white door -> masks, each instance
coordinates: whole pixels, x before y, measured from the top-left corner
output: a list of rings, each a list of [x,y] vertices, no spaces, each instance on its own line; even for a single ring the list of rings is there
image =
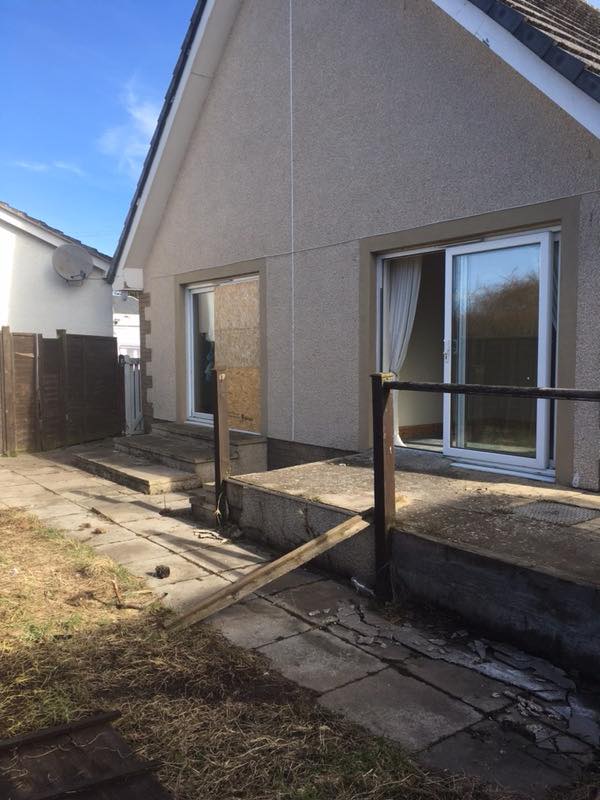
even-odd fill
[[[446,252],[446,275],[444,381],[452,383],[540,387],[550,386],[552,329],[552,266],[551,233],[541,233],[448,248]],[[478,462],[543,471],[549,464],[549,437],[550,415],[549,401],[505,397],[444,395],[444,454]]]

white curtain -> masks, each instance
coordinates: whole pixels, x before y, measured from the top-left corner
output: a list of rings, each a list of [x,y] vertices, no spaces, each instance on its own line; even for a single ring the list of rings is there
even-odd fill
[[[388,359],[387,370],[395,373],[398,377],[405,360],[413,328],[420,286],[421,274],[421,255],[394,260],[390,265],[388,278],[389,294],[388,319]],[[398,429],[399,418],[398,411],[398,392],[394,392],[394,444],[403,445]]]

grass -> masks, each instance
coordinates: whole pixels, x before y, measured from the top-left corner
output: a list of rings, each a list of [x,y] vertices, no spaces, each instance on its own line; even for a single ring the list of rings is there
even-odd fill
[[[142,585],[122,568],[37,523],[34,518],[12,511],[0,511],[0,624],[3,634],[0,650],[0,739],[71,720],[97,710],[121,710],[120,730],[143,757],[162,762],[158,777],[177,800],[245,798],[253,800],[483,800],[501,795],[489,793],[471,780],[432,774],[422,769],[393,744],[370,735],[317,706],[311,693],[301,689],[271,671],[263,657],[231,646],[206,624],[175,634],[166,634],[161,625],[162,611],[154,606],[137,609],[115,607],[114,580],[125,603],[140,604]]]

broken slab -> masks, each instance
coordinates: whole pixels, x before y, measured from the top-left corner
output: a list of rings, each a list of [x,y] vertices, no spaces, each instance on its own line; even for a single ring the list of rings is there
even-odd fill
[[[348,607],[357,601],[357,595],[353,590],[335,581],[327,579],[321,581],[297,586],[274,595],[273,601],[315,622],[334,616],[340,607]]]
[[[455,773],[459,764],[461,772],[478,778],[485,783],[522,793],[529,798],[546,798],[549,789],[569,783],[570,779],[566,774],[532,756],[526,750],[527,742],[517,734],[503,730],[493,721],[485,721],[471,728],[433,746],[420,756],[420,760],[425,766]]]
[[[329,709],[340,713],[376,734],[391,739],[411,751],[418,751],[481,720],[481,715],[472,708],[413,678],[399,673],[394,668],[389,667],[375,674],[325,694],[319,699],[319,703]]]
[[[377,659],[323,631],[311,630],[305,633],[263,647],[259,650],[272,661],[274,667],[284,675],[298,684],[320,693],[326,692],[380,670],[384,668],[384,664]]]
[[[511,700],[502,693],[506,686],[475,671],[439,660],[435,660],[424,657],[413,657],[403,662],[403,669],[415,677],[441,689],[482,711],[487,712],[497,711],[509,705]],[[386,653],[382,652],[382,657],[386,658]]]
[[[276,641],[305,632],[310,626],[282,609],[260,598],[251,598],[223,610],[214,615],[210,621],[225,637],[234,644],[249,649],[257,648]]]

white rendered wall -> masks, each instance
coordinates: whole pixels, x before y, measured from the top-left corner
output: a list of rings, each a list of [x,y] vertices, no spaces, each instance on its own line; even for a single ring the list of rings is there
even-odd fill
[[[65,329],[70,333],[113,336],[112,303],[112,287],[104,280],[103,273],[96,268],[81,286],[70,286],[53,271],[52,256],[54,246],[10,225],[0,221],[0,325],[8,325],[13,332],[40,333],[48,337],[55,337],[57,329]]]

